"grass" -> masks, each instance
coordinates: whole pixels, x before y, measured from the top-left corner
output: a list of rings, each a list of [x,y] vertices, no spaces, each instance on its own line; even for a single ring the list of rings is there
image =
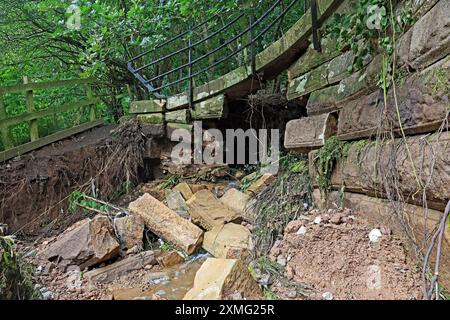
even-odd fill
[[[257,195],[253,208],[256,217],[254,233],[255,247],[258,254],[263,255],[267,254],[275,241],[281,237],[285,227],[288,223],[296,218],[303,210],[305,203],[311,206],[312,200],[312,186],[305,159],[300,159],[292,155],[285,155],[280,160],[280,170],[276,182],[264,189],[261,193]]]
[[[175,247],[174,245],[168,242],[164,242],[160,244],[159,248],[163,251],[169,251],[174,249]]]
[[[263,296],[268,300],[278,300],[278,298],[276,294],[270,289],[265,288],[263,291]]]
[[[271,260],[268,256],[262,256],[258,258],[257,263],[258,267],[262,273],[266,274],[270,274],[272,276],[276,277],[281,276],[284,270],[284,267],[276,262]]]
[[[34,273],[34,267],[25,260],[22,255],[16,252],[15,242],[13,237],[9,236],[0,237],[0,300],[22,300],[37,299],[41,297],[38,291],[34,289],[34,281],[33,277]]]
[[[314,164],[316,168],[318,176],[317,177],[317,181],[320,189],[322,193],[328,193],[331,189],[331,177],[333,169],[337,161],[347,157],[348,151],[351,144],[347,142],[338,140],[336,137],[332,137],[327,140],[322,148],[318,152],[314,160]]]

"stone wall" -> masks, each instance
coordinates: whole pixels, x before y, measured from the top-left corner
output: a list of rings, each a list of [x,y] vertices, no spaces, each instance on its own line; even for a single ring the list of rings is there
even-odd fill
[[[310,48],[289,68],[289,82],[287,96],[289,100],[306,99],[307,118],[293,119],[286,125],[285,148],[296,153],[309,153],[310,174],[315,188],[314,197],[316,205],[323,207],[345,206],[372,221],[387,222],[398,235],[405,236],[405,229],[394,214],[400,214],[407,218],[418,245],[422,245],[426,228],[429,233],[439,220],[450,197],[450,134],[448,127],[450,107],[450,0],[432,1],[400,1],[397,9],[399,13],[405,7],[411,9],[415,18],[415,23],[401,35],[397,35],[396,49],[397,67],[395,86],[389,88],[385,105],[384,93],[377,85],[382,64],[382,56],[376,54],[366,59],[359,70],[348,71],[354,57],[351,51],[338,52],[335,39],[322,38],[322,54]],[[332,136],[344,142],[349,150],[334,162],[330,180],[331,188],[330,192],[320,192],[318,188],[316,162],[320,149]],[[447,271],[450,264],[449,247],[450,227],[445,232],[445,252],[442,256],[441,278],[446,287],[450,287],[450,275]],[[346,0],[340,8],[344,13],[353,10]],[[424,207],[428,208],[428,222],[425,222]],[[334,122],[326,121],[332,115]]]

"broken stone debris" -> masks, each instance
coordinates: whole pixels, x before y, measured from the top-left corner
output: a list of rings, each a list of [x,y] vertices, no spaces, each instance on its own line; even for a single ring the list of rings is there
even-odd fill
[[[130,249],[135,248],[139,251],[142,250],[143,240],[144,226],[144,222],[140,216],[134,215],[130,215],[114,219],[114,224],[117,235],[119,238],[122,249]]]
[[[132,271],[137,270],[144,269],[148,265],[156,265],[155,252],[153,251],[146,251],[136,255],[128,257],[120,261],[114,263],[110,265],[87,272],[84,276],[89,282],[94,283],[106,283],[111,282],[124,275]]]
[[[232,188],[225,192],[225,193],[220,199],[221,202],[242,216],[246,215],[245,214],[246,209],[248,210],[247,206],[251,198],[250,196],[234,188]]]
[[[70,229],[62,234],[55,242],[51,244],[49,248],[42,253],[49,261],[54,261],[61,266],[66,267],[70,265],[78,265],[81,269],[98,264],[104,261],[110,260],[118,255],[120,250],[120,246],[114,235],[113,227],[107,216],[97,216],[93,219],[86,219],[78,223]]]
[[[199,225],[206,230],[212,230],[214,227],[222,225],[229,222],[233,222],[243,219],[240,215],[226,206],[215,197],[213,193],[207,190],[200,190],[190,199],[186,203],[189,208],[189,213],[193,222]]]
[[[251,232],[244,226],[232,223],[229,223],[224,225],[215,227],[210,231],[206,232],[204,236],[203,248],[217,258],[229,258],[235,259],[244,258],[248,256],[252,247]]]
[[[264,173],[261,177],[251,184],[251,186],[247,189],[245,191],[246,194],[255,195],[261,192],[262,190],[276,179],[275,176],[269,173]]]
[[[181,192],[181,193],[183,197],[186,201],[190,199],[193,195],[193,193],[190,187],[186,182],[181,182],[183,183],[180,183],[176,186],[173,189],[173,190]]]
[[[169,208],[173,210],[177,213],[183,215],[183,214],[187,214],[188,210],[188,208],[182,195],[180,191],[174,190],[166,190],[165,193],[166,197],[166,201]]]
[[[179,252],[175,250],[165,252],[161,252],[161,254],[156,257],[157,263],[164,267],[169,267],[183,263],[185,259],[184,258]]]
[[[153,232],[160,237],[182,249],[188,254],[191,254],[200,246],[203,239],[203,231],[195,225],[180,216],[172,210],[156,199],[149,194],[145,194],[129,204],[130,211],[142,217],[147,227]]]
[[[241,261],[236,259],[226,259],[208,258],[203,264],[197,272],[194,281],[194,285],[192,289],[186,293],[183,300],[217,300],[226,298],[226,296],[240,293],[244,299],[255,299],[261,296],[260,288]]]

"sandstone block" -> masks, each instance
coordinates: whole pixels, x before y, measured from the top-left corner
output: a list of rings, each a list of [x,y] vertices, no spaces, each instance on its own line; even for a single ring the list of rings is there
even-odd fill
[[[208,258],[198,270],[194,280],[194,287],[184,296],[183,300],[218,300],[226,298],[229,295],[240,293],[244,299],[256,298],[260,297],[260,289],[258,285],[240,260],[234,259],[224,259]]]
[[[196,250],[203,240],[203,231],[195,225],[179,216],[179,215],[149,194],[145,194],[133,202],[129,204],[129,209],[135,214],[141,216],[148,228],[153,232],[162,238],[174,244],[178,247],[184,250],[187,254],[191,254]]]
[[[226,206],[216,198],[212,192],[208,190],[200,190],[193,195],[186,203],[189,208],[189,213],[194,223],[199,225],[206,230],[210,230],[216,226],[219,226],[229,222],[236,221],[243,218],[239,214]]]

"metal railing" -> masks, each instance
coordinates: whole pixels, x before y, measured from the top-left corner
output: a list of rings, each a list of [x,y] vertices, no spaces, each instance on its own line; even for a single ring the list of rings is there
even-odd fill
[[[259,18],[255,18],[253,12],[247,15],[243,12],[238,14],[220,27],[209,34],[203,35],[201,39],[194,41],[194,36],[211,23],[221,17],[219,12],[208,19],[180,34],[157,45],[153,48],[142,53],[128,61],[128,69],[145,88],[157,99],[165,99],[169,95],[162,93],[167,90],[183,83],[187,84],[187,89],[189,96],[189,105],[192,106],[193,100],[193,91],[195,79],[206,74],[210,70],[228,62],[233,58],[244,53],[249,60],[253,76],[255,72],[255,60],[257,47],[261,47],[261,39],[269,33],[278,22],[278,30],[285,16],[297,4],[301,6],[300,13],[304,14],[311,8],[313,31],[313,41],[315,49],[320,51],[320,43],[318,35],[317,10],[316,0],[306,1],[292,0],[286,5],[283,0],[276,0]],[[148,61],[149,57],[161,52],[170,44],[174,45],[177,40],[181,42],[180,47],[169,53]],[[232,28],[243,28],[242,19],[247,21],[246,26],[238,33],[223,41],[220,36],[232,34]],[[217,46],[211,47],[208,42],[216,40]],[[217,53],[223,53],[219,59],[214,58]],[[269,17],[274,14],[278,14],[269,21]],[[237,48],[229,49],[234,44]],[[141,65],[137,66],[140,61]]]

